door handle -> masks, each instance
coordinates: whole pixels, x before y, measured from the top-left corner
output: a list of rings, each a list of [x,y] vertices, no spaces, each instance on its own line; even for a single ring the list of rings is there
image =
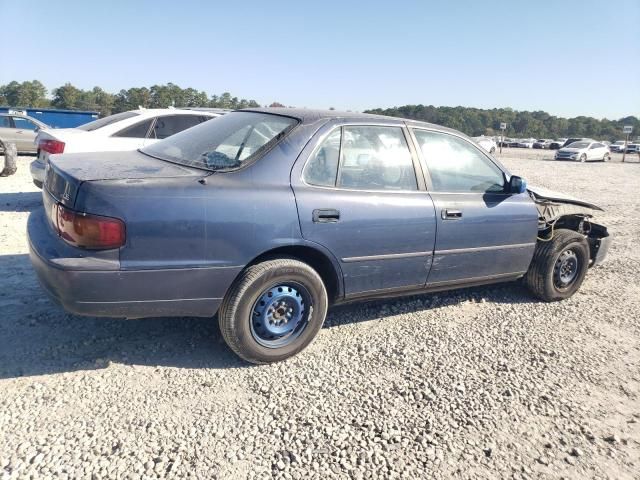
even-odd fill
[[[448,209],[443,209],[441,212],[441,218],[444,220],[450,220],[461,219],[462,217],[462,211],[458,210]]]
[[[314,209],[312,215],[312,219],[314,223],[333,223],[338,222],[340,216],[340,212],[335,209]]]

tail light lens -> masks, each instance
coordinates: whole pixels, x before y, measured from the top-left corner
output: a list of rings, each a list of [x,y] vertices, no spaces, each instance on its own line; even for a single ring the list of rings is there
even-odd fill
[[[72,245],[83,248],[92,249],[105,249],[118,248],[124,245],[126,237],[124,222],[120,219],[77,212],[70,209],[60,204],[53,206],[55,214],[55,224],[59,235],[66,241]]]
[[[57,140],[43,139],[38,142],[38,149],[42,150],[51,154],[60,154],[64,152],[65,147],[65,143]]]

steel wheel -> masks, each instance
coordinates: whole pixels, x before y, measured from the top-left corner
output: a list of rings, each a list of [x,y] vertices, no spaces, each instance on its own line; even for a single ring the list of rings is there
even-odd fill
[[[575,280],[579,271],[579,262],[577,254],[571,249],[569,249],[562,252],[558,257],[555,263],[553,277],[554,285],[559,289],[567,289]]]
[[[264,290],[252,308],[251,331],[253,338],[261,345],[268,348],[279,348],[287,345],[296,340],[305,329],[308,323],[309,314],[312,308],[311,296],[305,287],[296,283],[279,284]]]

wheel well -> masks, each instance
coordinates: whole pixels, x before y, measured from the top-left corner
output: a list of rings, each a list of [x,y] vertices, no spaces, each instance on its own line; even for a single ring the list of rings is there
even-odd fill
[[[598,249],[599,249],[601,239],[609,235],[606,227],[592,222],[590,220],[590,215],[578,214],[566,214],[557,218],[553,223],[553,230],[560,228],[571,230],[581,234],[585,235],[589,246],[590,254],[590,258],[594,259]]]
[[[341,273],[337,271],[331,260],[322,252],[313,248],[304,246],[287,246],[273,249],[263,253],[251,261],[247,266],[254,265],[270,259],[288,257],[301,261],[309,265],[319,274],[323,281],[327,290],[328,298],[330,304],[336,301],[342,294],[342,283],[340,280]]]

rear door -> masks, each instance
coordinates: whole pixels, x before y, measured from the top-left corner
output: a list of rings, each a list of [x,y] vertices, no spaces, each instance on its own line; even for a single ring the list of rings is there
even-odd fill
[[[17,116],[13,116],[12,118],[15,130],[15,140],[19,152],[36,152],[36,147],[34,143],[38,127],[35,123],[25,118]]]
[[[291,181],[295,194],[303,237],[330,250],[339,262],[343,273],[346,296],[351,297],[374,291],[389,291],[423,287],[429,271],[435,239],[436,220],[432,200],[424,188],[424,182],[415,153],[408,139],[408,131],[400,125],[364,125],[347,123],[342,125],[332,124],[324,127],[306,147],[293,169]]]
[[[535,248],[538,214],[535,205],[527,193],[519,194],[505,193],[506,176],[501,169],[482,151],[469,141],[458,135],[424,129],[412,129],[413,137],[427,167],[427,181],[434,204],[437,218],[437,236],[432,266],[426,286],[434,286],[481,281],[520,275],[527,270]]]

